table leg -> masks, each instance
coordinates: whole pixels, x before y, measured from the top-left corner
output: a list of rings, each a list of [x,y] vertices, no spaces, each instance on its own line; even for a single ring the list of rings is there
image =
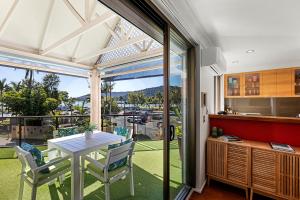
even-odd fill
[[[80,158],[79,156],[73,156],[72,158],[71,167],[72,171],[71,180],[71,199],[74,200],[80,200],[81,197],[80,192]]]

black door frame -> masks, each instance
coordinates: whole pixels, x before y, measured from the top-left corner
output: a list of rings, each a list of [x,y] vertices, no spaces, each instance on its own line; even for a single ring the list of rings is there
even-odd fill
[[[169,152],[170,134],[169,103],[169,85],[170,63],[170,49],[171,29],[178,36],[182,44],[184,44],[188,47],[187,54],[187,75],[188,73],[187,82],[188,87],[187,90],[187,130],[188,136],[185,142],[187,147],[186,158],[187,165],[186,166],[186,185],[178,196],[180,199],[184,199],[190,187],[195,187],[196,165],[196,116],[195,101],[196,103],[195,78],[196,74],[195,72],[196,64],[195,45],[184,37],[180,32],[165,16],[150,0],[122,0],[118,1],[104,0],[97,0],[99,1],[107,6],[136,26],[162,44],[163,44],[163,49],[164,97],[164,112],[163,110],[164,118],[163,122],[164,134],[164,140],[163,145],[164,149],[163,156],[163,198],[166,200],[170,200],[170,192],[169,188],[170,174],[169,166],[170,162],[170,150]]]

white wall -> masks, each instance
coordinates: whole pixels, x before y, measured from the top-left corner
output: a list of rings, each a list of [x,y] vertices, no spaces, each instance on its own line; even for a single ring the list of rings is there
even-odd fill
[[[200,67],[201,60],[200,49],[198,46],[197,53],[197,92],[197,114],[197,140],[196,151],[197,159],[196,189],[197,191],[201,192],[206,180],[206,141],[209,134],[209,125],[208,114],[214,113],[214,75],[211,69],[207,67]],[[207,106],[202,108],[201,104],[201,92],[207,93]]]

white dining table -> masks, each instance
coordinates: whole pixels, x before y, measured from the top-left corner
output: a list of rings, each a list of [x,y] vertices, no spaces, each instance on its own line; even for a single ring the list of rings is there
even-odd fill
[[[125,140],[125,137],[114,134],[103,132],[98,131],[94,131],[90,138],[86,138],[84,134],[79,134],[53,139],[48,140],[48,149],[55,148],[60,151],[64,154],[71,156],[71,200],[79,200],[83,199],[82,195],[81,186],[81,174],[80,165],[81,161],[81,157],[97,150],[108,145],[120,142]],[[55,156],[49,154],[49,159],[51,159]]]

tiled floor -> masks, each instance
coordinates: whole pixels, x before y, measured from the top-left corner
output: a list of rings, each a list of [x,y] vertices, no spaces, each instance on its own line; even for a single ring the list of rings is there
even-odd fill
[[[210,187],[205,187],[203,192],[200,194],[196,192],[194,192],[191,196],[189,200],[245,200],[245,191],[241,189],[224,184],[215,181],[211,181],[211,183]],[[268,198],[264,197],[254,194],[254,200],[271,200]]]

